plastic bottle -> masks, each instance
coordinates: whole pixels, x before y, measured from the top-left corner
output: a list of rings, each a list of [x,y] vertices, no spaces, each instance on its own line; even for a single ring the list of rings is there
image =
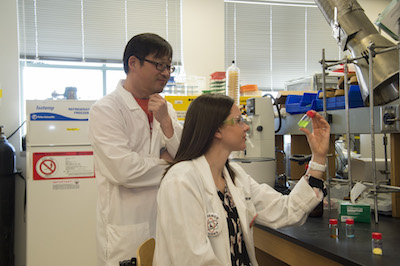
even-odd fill
[[[330,237],[333,238],[337,238],[338,236],[338,223],[337,219],[330,219],[329,221],[329,225]]]
[[[377,232],[373,232],[372,235],[372,251],[374,255],[382,255],[383,251],[382,253],[382,234]]]
[[[353,238],[354,236],[354,219],[346,219],[346,237],[349,238]]]
[[[315,115],[315,112],[313,112],[310,110],[308,111],[307,111],[305,115],[302,117],[298,123],[298,126],[302,128],[305,128],[309,123]]]
[[[234,99],[235,103],[235,104],[239,105],[240,101],[240,88],[239,83],[240,71],[238,67],[236,66],[235,61],[232,61],[232,65],[227,69],[226,74],[226,95],[227,95]]]

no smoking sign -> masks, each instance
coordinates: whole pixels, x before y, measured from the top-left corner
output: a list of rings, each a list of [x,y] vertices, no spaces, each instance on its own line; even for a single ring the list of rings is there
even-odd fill
[[[58,166],[57,165],[57,160],[53,157],[46,156],[37,160],[35,164],[34,165],[35,170],[34,173],[34,179],[46,179],[55,177],[57,170]]]
[[[39,160],[39,174],[40,174],[44,177],[46,177],[52,175],[56,170],[56,165],[55,160],[51,158],[52,159],[47,159]]]
[[[59,152],[37,153],[33,153],[33,180],[43,180],[64,179],[87,178],[95,178],[94,172],[93,151],[78,151],[76,152]]]

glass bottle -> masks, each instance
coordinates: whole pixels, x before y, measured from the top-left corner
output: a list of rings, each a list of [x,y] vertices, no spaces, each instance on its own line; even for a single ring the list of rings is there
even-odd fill
[[[382,253],[382,234],[377,232],[373,232],[372,235],[372,251],[374,255],[382,255],[383,251]]]
[[[236,105],[240,105],[240,88],[239,83],[240,71],[238,67],[236,66],[235,61],[232,61],[232,65],[227,69],[226,74],[226,95],[227,95],[234,99]]]
[[[338,236],[338,223],[337,219],[330,219],[329,221],[329,225],[330,237],[333,238],[337,238]]]
[[[305,115],[302,117],[298,123],[298,126],[302,128],[305,128],[309,123],[315,115],[315,112],[313,112],[310,110],[308,111],[307,111]]]
[[[351,238],[355,237],[354,236],[354,219],[346,219],[346,237]]]

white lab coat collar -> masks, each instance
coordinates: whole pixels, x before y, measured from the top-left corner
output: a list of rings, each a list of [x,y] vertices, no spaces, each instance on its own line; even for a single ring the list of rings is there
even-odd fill
[[[212,174],[209,164],[204,155],[192,160],[194,161],[193,162],[198,171],[202,173],[203,174],[199,176],[201,176],[207,193],[212,195],[216,193],[216,187]]]
[[[209,163],[208,162],[204,155],[192,160],[195,166],[199,172],[202,172],[202,177],[204,184],[205,190],[206,188],[207,193],[211,194],[215,194],[217,189],[212,174]],[[230,176],[228,171],[226,167],[224,167],[223,174],[225,176]],[[229,190],[232,186],[235,186],[230,178],[226,178],[227,182],[229,181],[231,185],[230,186],[228,185]]]
[[[249,256],[253,259],[256,257],[252,248],[253,242],[252,236],[250,236],[251,232],[248,226],[253,218],[255,218],[256,213],[251,213],[248,209],[243,199],[245,200],[244,192],[241,184],[239,180],[237,180],[235,185],[233,182],[226,167],[224,167],[223,173],[226,178],[227,185],[230,192],[235,203],[238,214],[240,218],[241,223],[241,227],[244,239],[245,240]],[[192,161],[197,169],[197,171],[202,172],[202,175],[198,175],[202,178],[206,191],[210,197],[218,197],[218,202],[219,198],[217,194],[217,189],[208,162],[204,156],[200,156]],[[221,212],[225,212],[221,202],[218,207]],[[229,246],[229,238],[227,238],[227,242],[224,244]],[[227,250],[229,251],[229,247]]]
[[[118,82],[117,89],[116,87],[117,92],[122,98],[127,105],[130,110],[133,110],[140,109],[140,107],[133,95],[123,87],[125,81],[126,80],[122,79]]]
[[[216,192],[216,187],[212,174],[210,167],[207,160],[204,155],[193,160],[193,162],[195,166],[199,172],[202,172],[202,177],[206,191],[210,194],[215,194]],[[234,198],[238,198],[243,197],[243,190],[239,188],[241,187],[240,184],[235,185],[232,180],[231,178],[226,178],[227,185],[231,193]],[[225,177],[230,177],[229,173],[226,167],[224,167],[223,173]],[[239,207],[245,207],[242,202],[239,203],[243,205]]]
[[[130,110],[134,111],[138,110],[142,110],[140,106],[133,95],[123,87],[125,80],[121,79],[118,83],[116,90],[117,92],[122,98]],[[159,123],[155,118],[153,121],[152,127],[153,133],[151,134],[157,134],[157,133],[159,129]],[[148,119],[145,113],[141,111],[141,115],[139,115],[139,116],[147,126],[150,131],[150,129],[149,124],[145,122],[149,120]],[[152,137],[151,139],[151,146],[155,145],[154,141],[156,140]]]

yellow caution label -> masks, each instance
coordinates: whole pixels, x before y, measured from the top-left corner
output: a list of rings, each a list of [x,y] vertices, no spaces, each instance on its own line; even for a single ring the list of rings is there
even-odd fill
[[[165,99],[172,104],[177,114],[178,120],[180,121],[184,121],[186,114],[186,112],[190,104],[197,96],[165,96]]]
[[[260,96],[240,96],[240,105],[244,106],[245,107],[247,103],[247,100],[251,98],[262,97]]]
[[[0,89],[0,98],[2,98],[2,89]]]
[[[78,128],[67,128],[67,131],[77,131],[81,129]]]

